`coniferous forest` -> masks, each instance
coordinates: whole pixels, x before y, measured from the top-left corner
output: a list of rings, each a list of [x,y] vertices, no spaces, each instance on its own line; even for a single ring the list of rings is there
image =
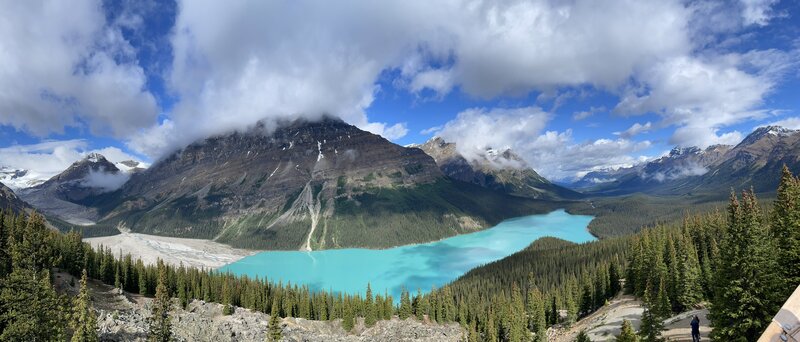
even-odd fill
[[[224,304],[227,315],[240,306],[272,314],[267,340],[281,338],[277,318],[290,316],[316,320],[340,320],[346,330],[352,329],[357,317],[363,317],[367,326],[396,315],[401,319],[426,319],[437,322],[459,322],[468,333],[469,341],[544,341],[547,326],[568,325],[602,307],[611,298],[624,290],[644,300],[646,308],[638,334],[641,341],[660,341],[663,319],[704,302],[709,304],[714,341],[754,341],[800,280],[800,268],[785,265],[800,265],[800,180],[784,168],[776,199],[770,207],[761,206],[752,192],[732,193],[726,209],[704,214],[688,215],[681,222],[653,227],[632,235],[578,244],[551,238],[540,239],[515,255],[475,269],[447,286],[423,294],[418,290],[404,290],[398,304],[387,293],[374,293],[367,283],[365,295],[317,292],[303,286],[276,283],[205,270],[163,264],[148,265],[127,255],[115,255],[107,248],[92,249],[75,231],[65,234],[49,229],[42,215],[0,212],[0,341],[96,340],[96,321],[87,288],[89,277],[126,291],[154,297],[150,327],[151,341],[170,340],[170,311],[195,299]],[[55,272],[66,272],[81,278],[81,292],[73,298],[57,293],[52,283]],[[621,340],[635,340],[628,325]]]

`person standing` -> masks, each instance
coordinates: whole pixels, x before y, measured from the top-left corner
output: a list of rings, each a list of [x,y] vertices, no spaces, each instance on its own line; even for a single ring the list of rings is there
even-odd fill
[[[700,340],[700,333],[699,329],[700,321],[699,316],[695,315],[692,320],[690,324],[691,328],[692,341],[695,342],[699,342]]]

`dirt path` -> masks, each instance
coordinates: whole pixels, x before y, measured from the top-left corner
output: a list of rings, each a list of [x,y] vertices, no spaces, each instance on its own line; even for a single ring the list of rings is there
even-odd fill
[[[569,329],[549,329],[550,341],[559,342],[573,342],[580,331],[585,330],[592,341],[613,341],[620,331],[623,319],[630,321],[635,330],[639,329],[641,322],[641,317],[644,310],[642,302],[630,295],[622,295],[613,299],[605,306],[594,313],[574,324]],[[709,310],[703,309],[681,313],[664,321],[666,330],[662,335],[666,341],[691,341],[689,322],[695,314],[701,319],[701,337],[703,341],[708,341],[708,335],[710,331],[709,322],[706,316]]]

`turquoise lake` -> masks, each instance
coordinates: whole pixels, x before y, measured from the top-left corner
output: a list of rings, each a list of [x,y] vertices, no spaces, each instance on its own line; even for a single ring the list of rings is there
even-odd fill
[[[473,268],[505,257],[525,248],[536,239],[547,236],[555,237],[579,243],[595,240],[586,228],[593,216],[571,215],[561,209],[547,214],[526,216],[507,220],[493,227],[478,232],[456,236],[431,243],[407,245],[383,250],[361,249],[343,249],[306,252],[302,251],[268,251],[259,253],[222,267],[220,271],[268,279],[277,282],[308,285],[312,290],[330,290],[348,293],[363,293],[370,282],[374,293],[382,293],[386,290],[397,300],[404,285],[413,294],[418,288],[427,293],[433,286],[439,287],[457,278]]]

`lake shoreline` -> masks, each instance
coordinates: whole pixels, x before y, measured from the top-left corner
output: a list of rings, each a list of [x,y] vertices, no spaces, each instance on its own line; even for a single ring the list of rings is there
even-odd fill
[[[386,249],[347,248],[312,251],[263,251],[222,267],[220,271],[278,282],[307,285],[312,290],[330,290],[347,293],[362,293],[370,283],[374,292],[387,291],[397,299],[403,288],[414,290],[419,288],[426,292],[433,286],[439,287],[457,278],[474,268],[506,257],[524,249],[541,237],[554,237],[577,243],[598,240],[587,228],[594,216],[569,214],[564,208],[545,214],[530,215],[505,220],[497,225],[482,230],[425,243],[413,244]]]

